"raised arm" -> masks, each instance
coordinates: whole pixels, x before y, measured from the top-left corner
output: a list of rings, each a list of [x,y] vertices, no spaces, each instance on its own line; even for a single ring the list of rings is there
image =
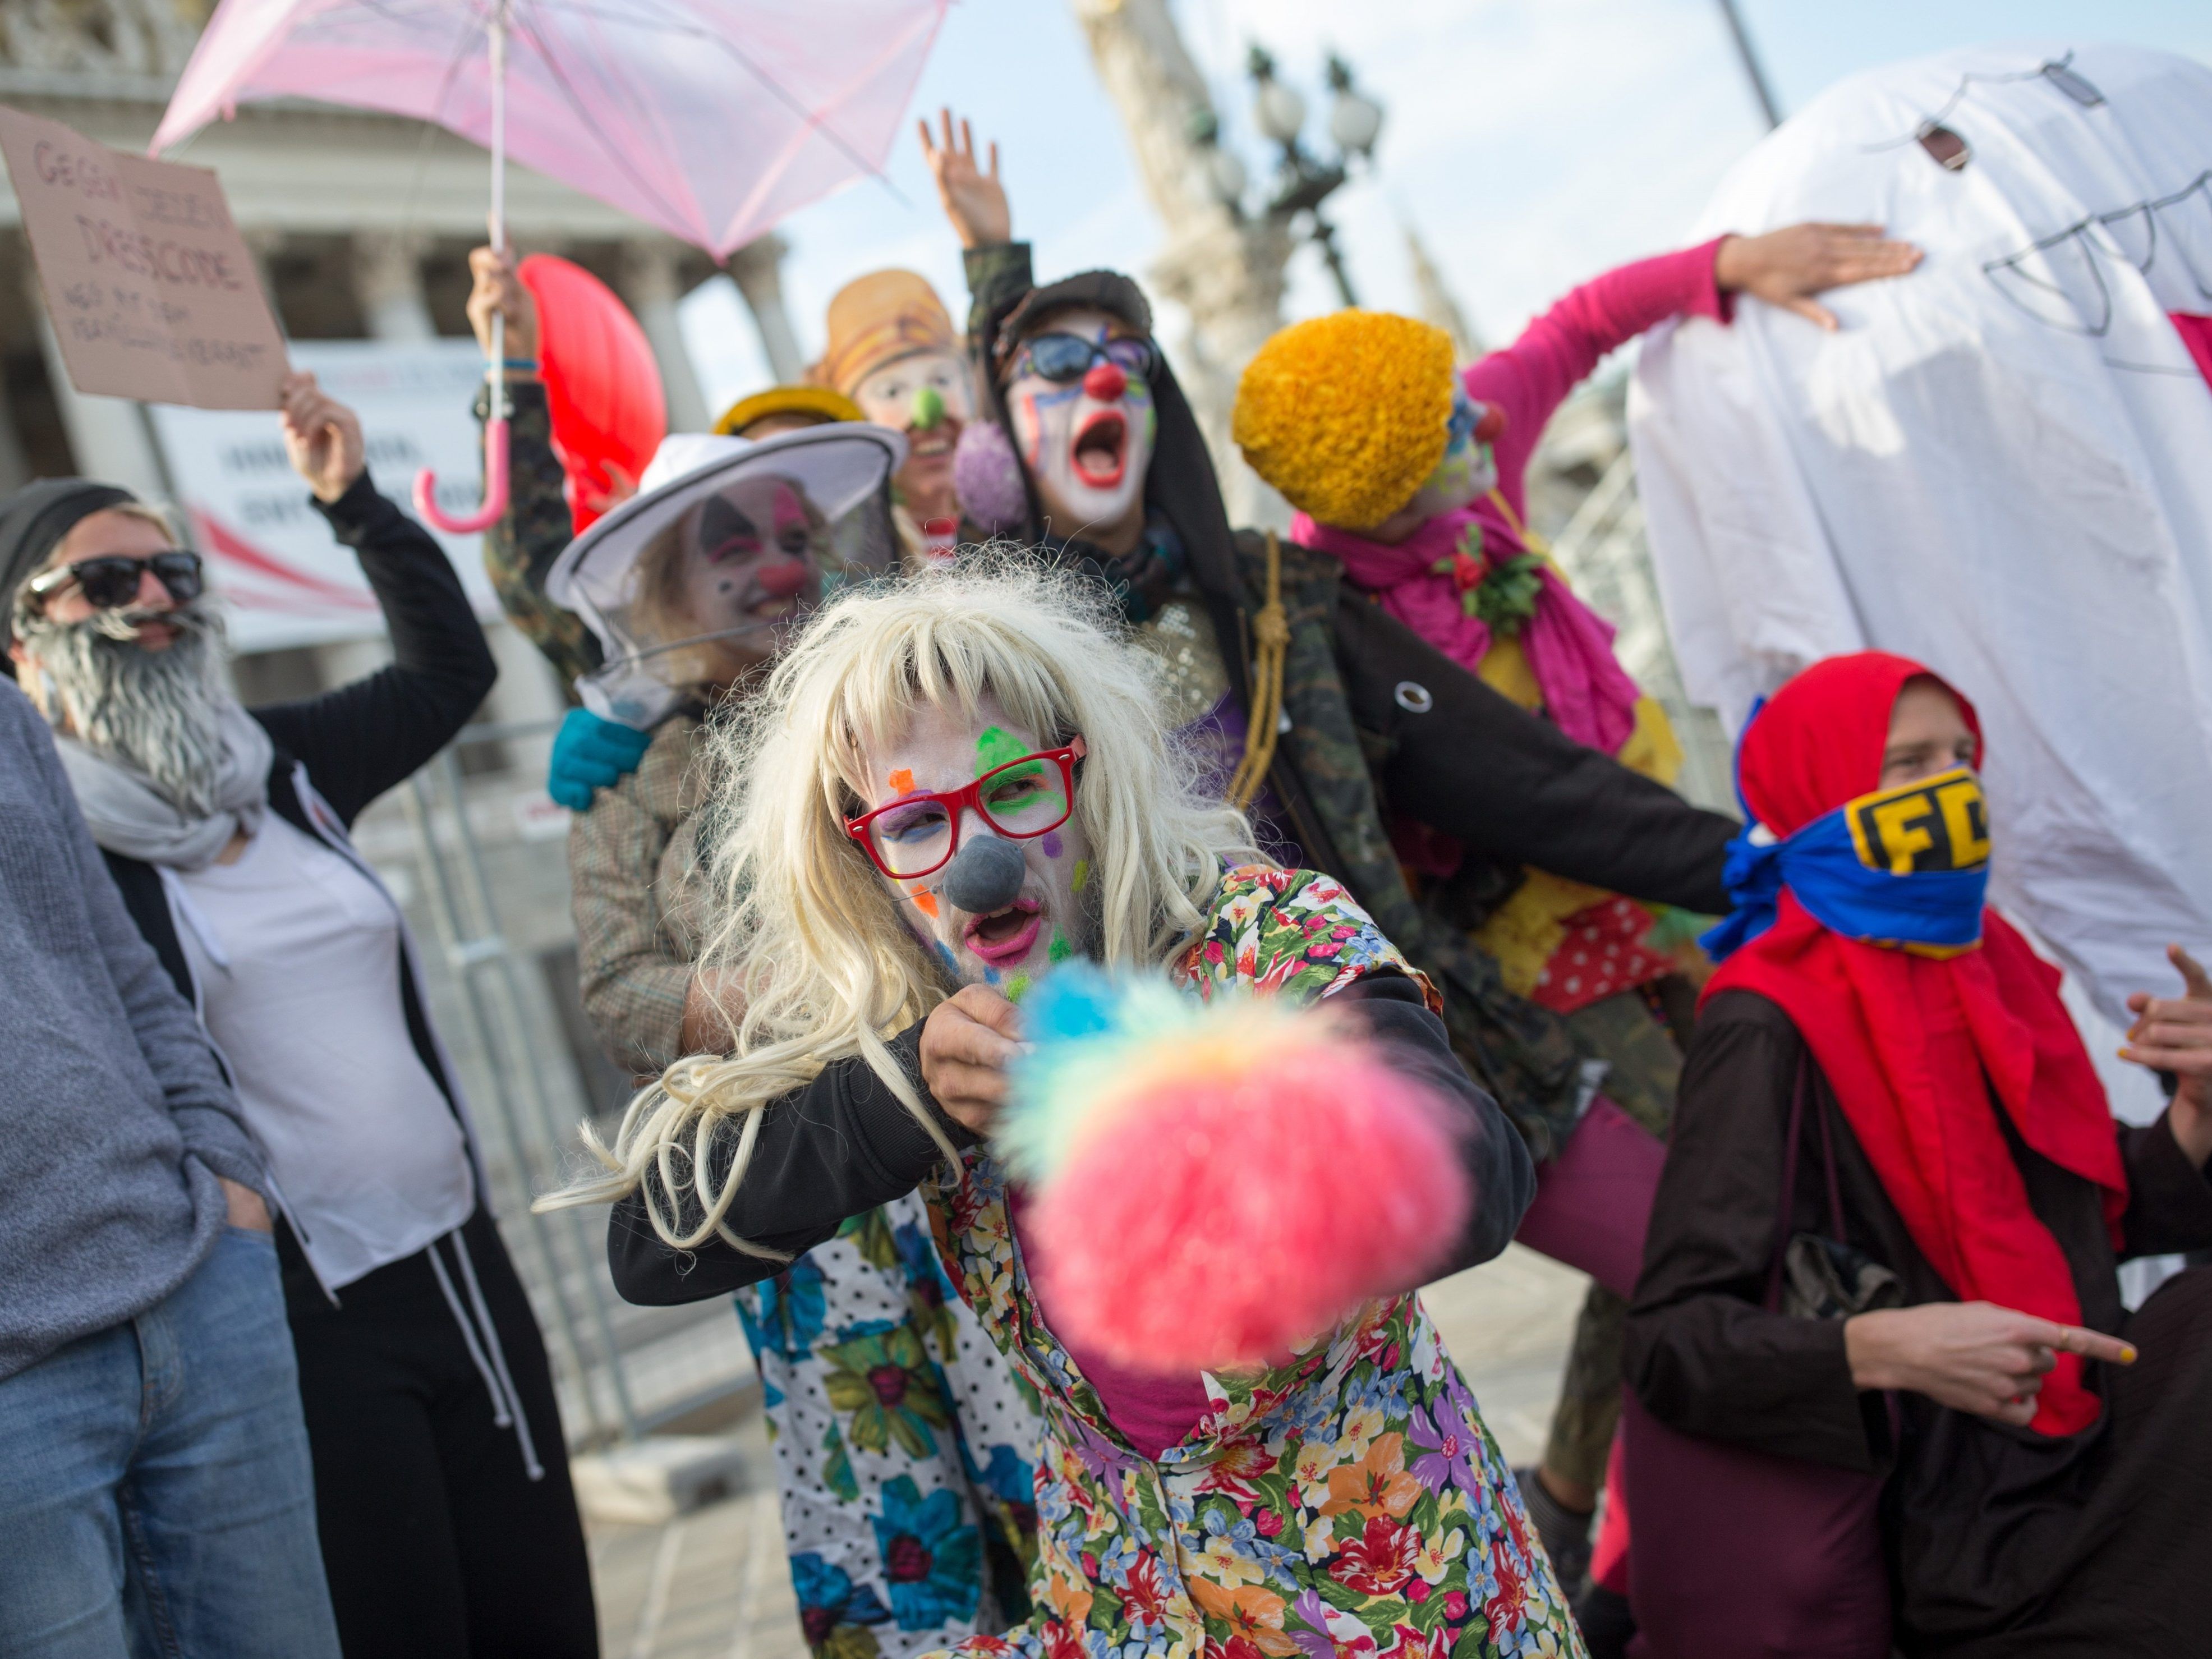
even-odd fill
[[[1795,312],[1821,327],[1833,329],[1837,319],[1811,297],[1829,289],[1911,271],[1921,257],[1917,247],[1883,239],[1880,226],[1808,223],[1753,237],[1726,235],[1689,249],[1624,264],[1576,288],[1528,326],[1513,344],[1468,367],[1462,378],[1470,398],[1504,408],[1509,423],[1496,445],[1501,477],[1517,482],[1551,413],[1607,354],[1673,315],[1696,315],[1726,322],[1732,317],[1732,295],[1740,292]]]
[[[337,541],[354,549],[386,620],[394,654],[392,665],[355,683],[314,697],[253,711],[280,745],[306,764],[318,790],[348,823],[372,800],[418,769],[461,728],[492,687],[497,670],[465,591],[443,550],[427,532],[374,489],[364,462],[358,421],[351,410],[320,392],[310,374],[294,374],[286,381],[283,439]]]
[[[484,246],[469,254],[472,284],[466,310],[482,346],[489,351],[491,319],[495,312],[505,318],[505,356],[515,367],[507,371],[506,384],[510,409],[509,447],[510,498],[507,512],[483,537],[483,565],[507,619],[548,659],[568,692],[576,679],[600,666],[599,642],[576,616],[550,601],[545,588],[551,568],[574,535],[573,515],[563,491],[564,472],[553,448],[549,398],[538,367],[539,337],[535,301],[517,276],[512,261]],[[488,417],[489,394],[480,392],[475,406],[478,420]]]
[[[939,131],[933,134],[927,117],[918,121],[921,151],[938,187],[941,205],[963,248],[963,264],[972,301],[967,331],[971,343],[981,340],[987,318],[1004,312],[1034,284],[1029,245],[1012,240],[1010,204],[1000,175],[999,146],[994,141],[988,146],[988,166],[979,161],[970,124],[963,117],[957,124],[949,109],[940,109]]]

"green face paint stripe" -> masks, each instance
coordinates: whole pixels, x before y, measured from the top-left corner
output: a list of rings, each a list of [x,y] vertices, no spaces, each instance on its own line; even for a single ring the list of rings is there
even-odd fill
[[[1008,981],[1005,988],[1004,994],[1009,1002],[1018,1003],[1032,984],[1029,975],[1016,972]]]
[[[978,776],[997,767],[1021,758],[1030,751],[1024,744],[1000,728],[994,726],[985,730],[976,740],[977,765],[976,773]]]
[[[1063,934],[1055,929],[1048,945],[1048,960],[1055,964],[1064,961],[1073,955],[1073,949]]]

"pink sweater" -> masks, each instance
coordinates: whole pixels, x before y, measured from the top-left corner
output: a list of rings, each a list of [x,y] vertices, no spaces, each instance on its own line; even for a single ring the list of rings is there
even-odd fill
[[[1552,412],[1607,353],[1668,316],[1687,313],[1725,319],[1729,307],[1712,278],[1716,242],[1620,268],[1578,288],[1529,325],[1516,343],[1464,369],[1462,380],[1470,397],[1500,410],[1506,422],[1494,445],[1499,482],[1498,495],[1431,518],[1400,542],[1388,544],[1298,514],[1292,522],[1293,539],[1341,559],[1350,581],[1378,597],[1391,613],[1470,670],[1480,666],[1492,644],[1490,628],[1466,605],[1463,587],[1527,550],[1513,525],[1525,516],[1525,474],[1530,456]],[[1633,732],[1638,690],[1612,654],[1613,629],[1547,569],[1535,611],[1519,636],[1547,713],[1567,734],[1606,753],[1616,753]],[[1470,528],[1480,528],[1482,560],[1470,563],[1462,552]]]
[[[1525,472],[1551,414],[1605,356],[1672,315],[1698,315],[1725,322],[1732,319],[1732,299],[1717,287],[1713,270],[1720,237],[1705,245],[1620,266],[1577,288],[1529,324],[1512,345],[1489,354],[1462,371],[1462,383],[1470,398],[1503,409],[1508,423],[1494,445],[1501,489],[1516,514],[1525,517]],[[1488,547],[1522,545],[1492,502],[1477,506]]]

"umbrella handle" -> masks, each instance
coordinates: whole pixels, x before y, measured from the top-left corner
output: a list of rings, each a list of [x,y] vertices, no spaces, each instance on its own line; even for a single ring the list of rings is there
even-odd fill
[[[436,503],[434,471],[426,467],[418,471],[414,481],[413,501],[419,515],[437,530],[454,535],[479,533],[495,525],[507,511],[509,496],[508,421],[502,413],[489,419],[484,428],[484,492],[483,504],[475,514],[456,517],[447,514]]]

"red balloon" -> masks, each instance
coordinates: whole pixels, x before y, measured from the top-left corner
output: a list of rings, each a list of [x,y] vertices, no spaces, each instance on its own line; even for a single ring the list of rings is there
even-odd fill
[[[578,534],[629,493],[667,432],[664,388],[650,343],[638,322],[611,289],[583,267],[557,256],[538,253],[522,259],[517,275],[535,299],[538,315],[540,371],[547,390],[554,443],[566,475],[565,491]]]

